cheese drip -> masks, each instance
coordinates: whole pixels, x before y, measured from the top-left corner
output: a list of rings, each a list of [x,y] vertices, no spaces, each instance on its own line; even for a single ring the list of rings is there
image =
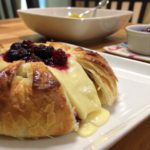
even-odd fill
[[[81,119],[86,119],[87,115],[90,113],[101,109],[101,106],[99,98],[97,94],[97,92],[93,83],[89,78],[81,66],[73,57],[69,57],[68,60],[68,67],[70,67],[66,70],[59,70],[55,68],[49,67],[49,68],[52,72],[57,78],[60,82],[65,90],[70,100],[73,107],[75,107],[75,110],[78,114]]]
[[[87,137],[90,136],[95,133],[98,129],[98,127],[99,127],[105,124],[108,120],[110,116],[110,115],[109,111],[103,108],[101,108],[101,110],[96,111],[89,114],[88,115],[86,119],[82,121],[82,122],[79,127],[79,129],[76,133],[81,136],[83,137]]]

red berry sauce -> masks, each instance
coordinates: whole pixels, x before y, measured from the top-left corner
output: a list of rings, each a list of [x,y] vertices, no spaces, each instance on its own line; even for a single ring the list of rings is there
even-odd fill
[[[9,62],[5,56],[6,53],[4,53],[0,55],[0,59],[1,57],[4,61]]]
[[[75,116],[77,122],[81,122],[82,121],[79,117],[77,112],[74,112],[74,116]]]
[[[68,57],[71,57],[71,54],[67,54]]]

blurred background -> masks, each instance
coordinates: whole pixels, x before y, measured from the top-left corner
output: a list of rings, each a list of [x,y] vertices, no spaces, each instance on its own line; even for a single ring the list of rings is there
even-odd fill
[[[13,12],[14,10],[12,9],[25,9],[35,7],[45,8],[46,7],[64,7],[73,6],[73,2],[74,3],[76,7],[84,7],[86,2],[88,1],[88,7],[94,7],[95,5],[95,0],[75,0],[77,1],[71,0],[0,0],[0,19],[2,19],[13,18],[18,17],[17,13]],[[142,8],[143,2],[144,0],[138,1],[138,0],[134,2],[133,11],[133,16],[131,20],[132,23],[137,23],[137,22],[141,23],[146,24],[150,23],[150,0],[146,3],[146,7],[144,7],[144,14],[142,17],[142,21],[139,22],[139,16]],[[134,0],[127,0],[123,2],[122,2],[121,7],[122,10],[128,10],[129,8],[130,2],[133,2]],[[111,3],[110,9],[117,9],[117,6],[118,2],[114,0]],[[15,3],[15,6],[13,6],[13,3]],[[101,8],[104,9],[106,9],[106,7]],[[7,13],[6,11],[5,9],[7,9]],[[120,0],[117,1],[123,1],[121,0]]]

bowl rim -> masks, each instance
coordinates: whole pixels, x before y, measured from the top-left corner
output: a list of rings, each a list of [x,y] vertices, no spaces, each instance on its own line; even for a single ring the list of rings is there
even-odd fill
[[[150,37],[150,33],[146,32],[142,32],[137,30],[133,30],[134,27],[143,27],[150,28],[150,24],[140,24],[136,25],[130,25],[126,27],[126,31],[129,33],[133,33],[145,35],[149,35]],[[132,29],[131,30],[131,28],[132,28]]]
[[[133,11],[125,10],[120,10],[104,9],[97,9],[100,10],[111,11],[126,12],[123,14],[119,14],[111,16],[97,17],[80,18],[76,18],[65,16],[67,17],[63,16],[55,16],[51,15],[37,14],[29,12],[31,10],[36,10],[41,9],[39,10],[50,9],[69,9],[67,10],[72,9],[84,9],[86,10],[91,8],[83,7],[48,7],[46,8],[31,8],[23,10],[22,9],[18,9],[17,11],[18,15],[19,13],[32,15],[36,16],[40,16],[55,18],[61,19],[74,20],[80,20],[78,21],[85,20],[94,20],[105,19],[115,17],[121,16],[132,15],[133,13]]]

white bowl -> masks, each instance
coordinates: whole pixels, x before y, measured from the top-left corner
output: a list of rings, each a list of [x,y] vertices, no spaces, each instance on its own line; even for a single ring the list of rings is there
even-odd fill
[[[33,30],[41,34],[46,36],[57,40],[68,41],[83,41],[88,40],[105,37],[115,32],[125,26],[131,17],[133,12],[129,11],[115,10],[110,10],[98,9],[95,14],[95,16],[96,17],[92,17],[94,14],[93,12],[87,15],[86,18],[75,18],[67,17],[70,15],[74,13],[80,14],[81,13],[89,9],[90,8],[82,8],[62,7],[53,7],[49,8],[43,8],[45,9],[38,8],[23,10],[18,10],[18,13],[28,27]]]
[[[139,30],[143,30],[144,28],[144,30],[148,28],[150,28],[150,25],[130,25],[132,26],[128,26],[126,27],[127,37],[128,46],[129,50],[130,50],[136,53],[146,55],[150,55],[150,33],[146,32],[142,32]]]

